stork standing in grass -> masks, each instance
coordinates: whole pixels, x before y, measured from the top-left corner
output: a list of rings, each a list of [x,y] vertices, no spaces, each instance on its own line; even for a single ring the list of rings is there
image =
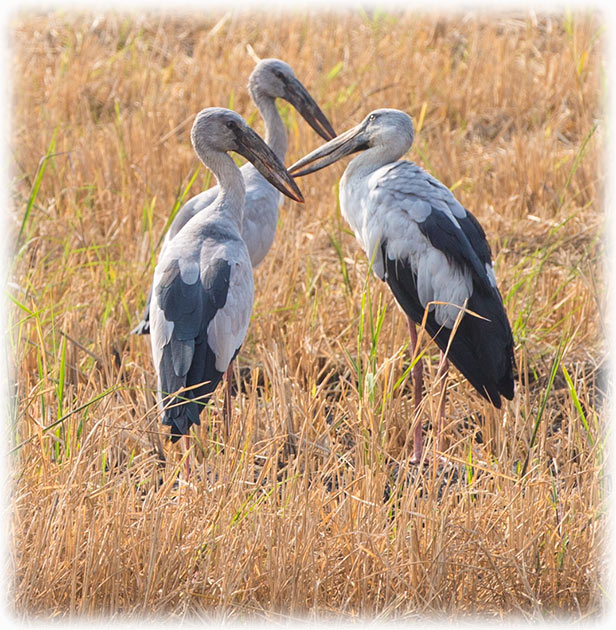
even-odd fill
[[[188,432],[191,425],[200,423],[200,411],[230,366],[245,337],[253,304],[253,284],[252,267],[248,250],[241,236],[242,221],[245,197],[245,182],[241,171],[227,152],[234,151],[247,158],[267,181],[295,201],[303,201],[301,192],[276,155],[237,113],[221,108],[209,108],[201,111],[195,119],[191,133],[192,144],[199,158],[213,173],[218,183],[216,197],[205,210],[196,214],[166,243],[155,268],[150,309],[152,354],[158,378],[158,395],[163,424],[171,426],[172,442]],[[230,419],[230,397],[227,389],[225,423]]]
[[[412,120],[406,113],[391,109],[380,109],[372,112],[358,125],[310,153],[288,169],[296,177],[319,170],[345,156],[361,152],[347,167],[340,181],[339,190],[341,211],[372,264],[374,273],[387,283],[408,319],[413,356],[417,345],[416,323],[423,324],[442,352],[437,376],[441,379],[436,446],[442,452],[441,431],[444,413],[445,383],[449,360],[456,366],[482,396],[497,408],[501,408],[501,396],[511,400],[514,392],[514,370],[513,338],[493,269],[490,249],[483,230],[476,218],[459,203],[448,188],[414,163],[400,159],[411,147],[414,137]],[[414,402],[417,410],[422,399],[423,371],[420,359],[411,370],[414,383]],[[413,462],[418,463],[423,459],[422,423],[417,419],[414,434]]]
[[[328,140],[335,137],[335,132],[327,118],[288,64],[278,59],[264,59],[258,63],[250,76],[248,87],[251,96],[265,122],[265,141],[283,163],[287,150],[287,132],[276,105],[276,99],[281,98],[293,105],[310,125],[323,139]],[[262,262],[272,245],[277,225],[280,194],[252,164],[247,163],[240,169],[244,178],[246,195],[241,235],[248,248],[251,263],[254,268]],[[215,186],[195,196],[183,205],[172,222],[163,244],[163,250],[169,241],[174,238],[186,223],[194,216],[211,205],[217,197],[219,189]],[[132,332],[138,334],[150,334],[150,290],[142,320]]]

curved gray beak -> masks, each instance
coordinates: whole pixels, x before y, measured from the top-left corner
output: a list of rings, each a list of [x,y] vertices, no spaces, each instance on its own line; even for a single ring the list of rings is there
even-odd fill
[[[336,137],[335,131],[327,118],[307,90],[300,81],[296,79],[292,79],[286,83],[286,98],[298,111],[313,129],[317,133],[326,140],[329,140]]]
[[[295,201],[300,202],[304,201],[302,193],[277,156],[257,133],[247,126],[237,137],[238,146],[236,151],[249,160],[262,175],[275,187],[284,194]]]
[[[365,125],[362,123],[344,133],[311,152],[292,165],[288,170],[295,177],[303,176],[321,169],[344,157],[367,148],[365,129]],[[313,164],[307,168],[302,167]]]

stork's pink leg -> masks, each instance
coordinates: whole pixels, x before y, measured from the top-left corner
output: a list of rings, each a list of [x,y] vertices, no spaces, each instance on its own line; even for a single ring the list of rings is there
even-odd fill
[[[442,432],[443,422],[445,413],[446,383],[449,366],[449,361],[441,350],[441,357],[437,373],[437,382],[440,382],[439,400],[438,404],[437,419],[436,447],[437,451],[443,453]]]
[[[416,413],[420,408],[423,390],[423,364],[420,358],[411,369],[414,391],[414,405]],[[423,446],[422,423],[418,414],[414,431],[413,456],[411,460],[412,464],[419,464],[422,458]],[[412,319],[408,316],[408,320],[411,343],[411,353],[414,358],[417,345],[417,337],[416,326]]]
[[[226,442],[228,440],[230,433],[230,424],[232,412],[232,403],[231,390],[233,378],[233,362],[231,362],[228,367],[225,373],[225,395],[223,415],[224,422],[225,440]]]

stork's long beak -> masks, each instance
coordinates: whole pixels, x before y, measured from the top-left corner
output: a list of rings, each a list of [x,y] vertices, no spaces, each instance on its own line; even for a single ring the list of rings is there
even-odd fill
[[[313,129],[317,133],[327,141],[337,136],[330,122],[309,93],[300,81],[295,78],[288,81],[286,85],[286,99],[294,106]]]
[[[306,155],[290,167],[287,171],[295,177],[303,176],[321,169],[348,155],[367,148],[367,140],[365,132],[365,124],[361,123]],[[313,164],[307,168],[302,167]]]
[[[237,137],[238,146],[236,151],[248,159],[263,176],[275,187],[284,194],[295,201],[300,202],[304,201],[302,193],[279,159],[258,134],[246,126]]]

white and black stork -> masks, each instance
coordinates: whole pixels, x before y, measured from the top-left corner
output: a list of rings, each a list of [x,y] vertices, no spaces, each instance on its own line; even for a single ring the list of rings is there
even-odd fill
[[[512,400],[514,392],[514,358],[512,333],[495,277],[490,248],[483,229],[475,217],[459,203],[447,187],[413,162],[399,159],[412,147],[414,136],[412,120],[406,113],[392,109],[378,109],[369,114],[360,124],[311,152],[287,170],[296,177],[317,171],[350,154],[361,152],[348,165],[340,181],[339,191],[341,211],[372,264],[373,273],[388,284],[398,303],[408,318],[413,354],[417,340],[416,325],[425,321],[425,328],[441,350],[441,361],[437,372],[444,388],[449,359],[481,394],[497,408],[501,408],[501,396]],[[422,364],[419,360],[412,368],[415,406],[420,407],[423,385]],[[416,419],[412,462],[422,461],[423,446],[421,421]],[[442,451],[441,432],[444,409],[444,392],[442,388],[438,412],[436,449]]]
[[[164,424],[170,426],[172,442],[188,432],[191,425],[200,423],[200,412],[226,372],[230,372],[232,362],[245,338],[253,305],[253,273],[248,249],[241,235],[246,180],[228,152],[233,151],[243,155],[267,181],[295,201],[303,202],[301,192],[276,155],[237,113],[221,108],[207,108],[198,113],[192,127],[191,140],[198,157],[213,173],[218,183],[216,198],[202,211],[194,215],[165,245],[155,268],[150,309],[152,355],[158,378],[158,398]],[[225,422],[230,422],[230,393],[227,388]]]

